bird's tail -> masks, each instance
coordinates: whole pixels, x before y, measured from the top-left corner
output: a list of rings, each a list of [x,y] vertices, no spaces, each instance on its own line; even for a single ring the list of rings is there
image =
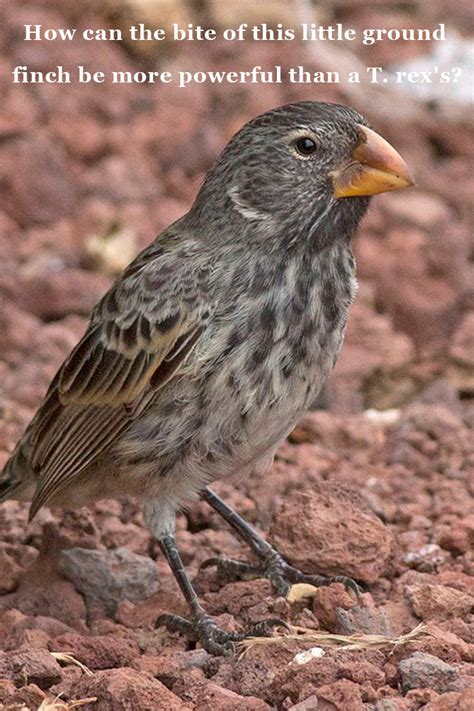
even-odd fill
[[[25,451],[24,443],[20,442],[12,453],[3,470],[0,474],[0,503],[5,500],[9,499],[28,500],[32,495],[35,487],[32,472]]]

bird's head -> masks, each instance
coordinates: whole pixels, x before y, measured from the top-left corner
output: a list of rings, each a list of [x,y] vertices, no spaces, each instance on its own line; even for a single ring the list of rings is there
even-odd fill
[[[367,207],[371,195],[414,185],[414,179],[406,163],[391,145],[369,127],[366,120],[354,110],[336,104],[316,102],[298,102],[271,110],[250,121],[229,142],[205,182],[197,203],[220,202],[218,209],[254,226],[257,234],[284,232],[288,238],[305,234],[324,245],[334,234],[351,236]]]

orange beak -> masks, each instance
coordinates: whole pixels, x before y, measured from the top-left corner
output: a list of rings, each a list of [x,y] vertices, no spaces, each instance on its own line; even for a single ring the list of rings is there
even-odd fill
[[[384,139],[374,131],[359,124],[359,141],[351,156],[349,161],[336,170],[330,173],[333,185],[333,195],[337,198],[356,196],[369,196],[384,192],[413,186],[415,182],[412,173],[397,151]]]

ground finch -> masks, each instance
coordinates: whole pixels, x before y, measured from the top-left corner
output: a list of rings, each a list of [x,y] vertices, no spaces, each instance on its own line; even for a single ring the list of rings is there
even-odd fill
[[[168,615],[167,623],[196,637],[212,653],[226,653],[240,635],[225,633],[206,615],[186,575],[174,542],[175,512],[186,502],[202,495],[252,547],[262,562],[253,572],[269,576],[277,590],[284,594],[291,582],[328,583],[328,579],[305,575],[294,568],[206,486],[214,480],[252,471],[264,476],[277,448],[325,384],[341,348],[348,310],[357,288],[350,242],[373,194],[414,184],[405,162],[354,110],[333,104],[304,101],[275,109],[250,121],[231,140],[207,176],[190,211],[162,233],[129,266],[95,308],[86,333],[56,375],[41,406],[5,468],[0,489],[4,497],[32,498],[31,516],[44,504],[77,507],[96,499],[130,495],[143,498],[146,523],[158,541],[191,608],[191,622]],[[249,567],[230,560],[224,564],[238,574]],[[266,635],[272,622],[251,631]]]

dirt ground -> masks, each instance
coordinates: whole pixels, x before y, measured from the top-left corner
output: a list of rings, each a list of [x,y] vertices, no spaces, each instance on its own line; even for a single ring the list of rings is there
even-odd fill
[[[201,563],[221,553],[246,560],[248,552],[202,502],[179,516],[177,542],[205,606],[225,628],[238,629],[267,617],[279,617],[294,625],[293,636],[241,649],[233,659],[215,658],[154,624],[161,612],[187,612],[171,575],[144,526],[137,503],[108,501],[78,511],[43,511],[29,527],[26,504],[5,502],[0,511],[0,709],[72,709],[74,700],[88,711],[174,709],[340,711],[467,711],[474,708],[474,444],[474,251],[469,206],[474,187],[472,164],[473,131],[467,110],[453,99],[421,102],[412,94],[366,87],[277,85],[229,87],[111,86],[12,85],[10,71],[20,63],[37,69],[82,63],[86,52],[91,68],[138,69],[156,62],[149,49],[111,43],[29,44],[20,41],[24,22],[53,27],[104,26],[105,2],[100,17],[94,3],[0,1],[0,89],[3,99],[0,127],[0,466],[40,402],[53,373],[84,330],[89,310],[127,262],[163,228],[189,208],[203,174],[234,131],[255,114],[288,101],[314,98],[353,104],[401,152],[416,173],[418,188],[376,198],[355,243],[361,289],[352,309],[345,346],[332,381],[328,410],[315,410],[304,417],[280,451],[269,475],[215,487],[226,500],[269,536],[291,562],[310,572],[346,573],[360,581],[364,591],[359,605],[338,583],[290,601],[276,596],[266,580],[229,582]],[[338,3],[323,17],[355,26],[423,26],[448,20],[451,28],[463,34],[473,22],[471,3],[470,2]],[[345,60],[339,55],[310,56],[304,48],[245,44],[236,51],[217,42],[210,47],[190,46],[183,58],[168,48],[165,63],[213,69],[296,63],[317,69]],[[370,62],[408,61],[422,49],[407,44],[371,48]],[[127,22],[114,5],[107,22]],[[350,647],[353,634],[363,634],[356,649]],[[365,48],[353,59],[366,63]]]

